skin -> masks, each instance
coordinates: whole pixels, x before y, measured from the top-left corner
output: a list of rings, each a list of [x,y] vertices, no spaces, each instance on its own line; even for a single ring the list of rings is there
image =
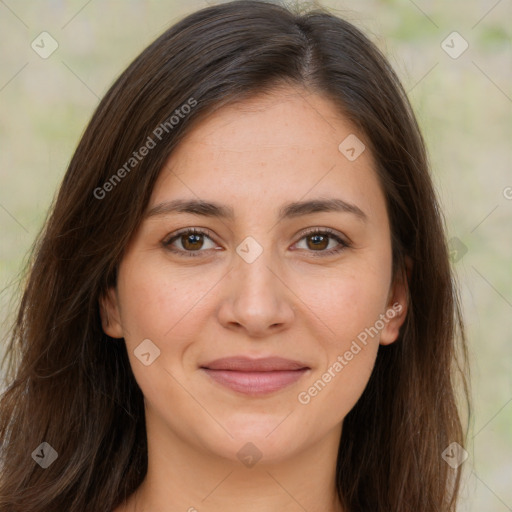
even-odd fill
[[[315,93],[288,86],[221,109],[199,122],[173,153],[157,180],[148,208],[173,199],[202,199],[233,207],[234,220],[183,213],[169,213],[146,218],[135,233],[120,264],[117,287],[100,299],[104,331],[111,336],[125,339],[134,375],[145,396],[149,470],[143,485],[116,512],[202,511],[215,512],[247,511],[327,512],[342,511],[335,492],[335,465],[343,420],[367,386],[379,346],[395,342],[406,314],[406,288],[400,280],[393,281],[390,228],[383,195],[369,148],[351,163],[337,147],[350,133],[365,140],[328,100]],[[235,355],[262,357],[276,355],[305,362],[311,369],[293,385],[262,397],[249,397],[215,383],[198,367],[214,359]],[[306,405],[298,400],[298,393],[306,391],[350,348],[353,341],[398,302],[402,309],[361,349]],[[317,212],[278,221],[278,208],[289,202],[317,198],[340,198],[364,211],[366,221],[349,212]],[[186,245],[187,237],[175,239],[172,247],[183,252],[203,251],[196,258],[172,253],[161,244],[182,228],[209,228],[213,237],[203,236],[194,246]],[[338,253],[324,256],[320,252],[343,246],[332,237],[318,248],[303,231],[314,227],[330,228],[351,244]],[[253,237],[264,250],[254,262],[248,264],[235,250],[247,236]],[[143,339],[150,339],[160,350],[160,356],[147,367],[133,353]],[[236,454],[250,441],[263,457],[250,469],[241,462]]]

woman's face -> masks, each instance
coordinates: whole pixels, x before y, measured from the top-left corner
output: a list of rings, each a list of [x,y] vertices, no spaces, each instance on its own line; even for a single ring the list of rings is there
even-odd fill
[[[147,430],[161,439],[173,439],[193,449],[231,459],[251,457],[273,462],[286,459],[327,439],[338,443],[343,419],[359,399],[369,379],[379,345],[394,342],[405,315],[405,289],[400,283],[392,283],[392,260],[390,230],[383,192],[380,188],[370,150],[360,145],[366,141],[326,98],[299,89],[287,88],[221,109],[200,122],[172,154],[155,185],[146,216],[127,249],[119,269],[117,286],[102,301],[106,333],[125,339],[133,372],[145,397]],[[172,203],[209,203],[173,210]],[[262,361],[261,358],[282,358],[289,361]]]

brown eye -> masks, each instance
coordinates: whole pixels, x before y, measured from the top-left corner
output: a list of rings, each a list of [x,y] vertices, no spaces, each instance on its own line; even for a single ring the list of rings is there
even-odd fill
[[[165,248],[172,252],[187,256],[198,256],[210,249],[216,247],[208,232],[197,229],[186,229],[172,236],[162,243]],[[211,245],[210,247],[206,246],[208,239]]]
[[[315,250],[318,249],[322,250],[327,248],[327,247],[329,243],[329,237],[321,234],[313,234],[315,235],[310,235],[306,237],[305,237],[308,241],[308,248]]]
[[[186,234],[180,236],[180,240],[182,245],[184,249],[189,250],[197,250],[202,248],[204,241],[201,234]]]
[[[318,227],[303,234],[303,236],[297,244],[299,249],[303,249],[315,256],[328,256],[338,253],[351,246],[351,244],[333,231],[328,228],[319,229]],[[305,247],[300,247],[300,243],[305,239]]]

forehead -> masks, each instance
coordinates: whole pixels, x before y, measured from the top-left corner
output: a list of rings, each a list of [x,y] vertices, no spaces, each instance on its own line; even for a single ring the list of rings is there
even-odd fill
[[[189,133],[180,146],[191,145],[203,146],[211,153],[222,151],[223,156],[236,158],[236,154],[244,153],[244,158],[265,156],[260,153],[261,149],[291,155],[291,149],[303,154],[314,152],[319,156],[331,157],[337,154],[340,135],[354,133],[355,129],[339,112],[334,104],[322,96],[298,87],[281,87],[270,92],[253,96],[248,99],[231,104],[213,112],[204,119]],[[178,150],[175,156],[180,157]]]
[[[255,96],[250,99],[221,108],[200,121],[180,143],[169,158],[155,187],[150,205],[176,197],[192,199],[211,199],[228,204],[251,205],[254,211],[272,204],[278,209],[283,202],[309,198],[343,196],[354,202],[359,201],[369,210],[381,215],[385,201],[379,185],[372,156],[368,147],[354,160],[349,159],[339,148],[344,140],[366,140],[327,98],[303,89],[289,87],[278,89],[269,94]]]

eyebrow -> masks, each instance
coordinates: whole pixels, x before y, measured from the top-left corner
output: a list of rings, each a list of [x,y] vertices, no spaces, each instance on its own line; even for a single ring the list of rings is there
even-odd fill
[[[232,207],[204,200],[192,200],[176,199],[174,200],[162,202],[149,209],[144,216],[146,218],[174,213],[187,213],[200,216],[211,217],[228,220],[234,220],[234,211]],[[330,198],[326,199],[320,198],[312,200],[293,202],[287,204],[280,208],[278,215],[279,221],[320,212],[340,212],[353,214],[362,221],[368,221],[367,215],[357,206],[344,200],[337,198]]]

